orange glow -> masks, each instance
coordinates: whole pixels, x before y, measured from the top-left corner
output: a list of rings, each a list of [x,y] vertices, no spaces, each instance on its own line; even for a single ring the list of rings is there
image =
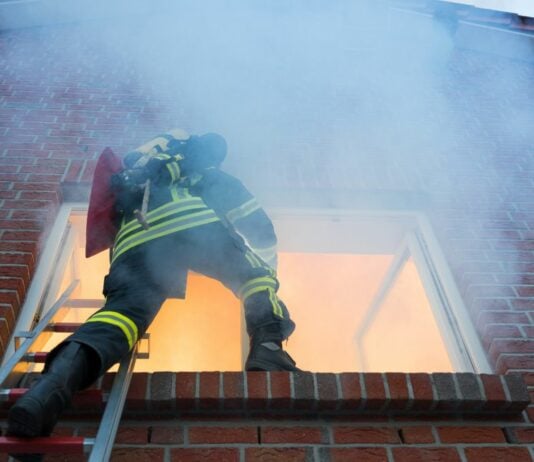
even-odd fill
[[[285,346],[303,370],[328,372],[359,371],[366,364],[366,371],[452,371],[453,369],[415,265],[409,259],[363,337],[360,349],[356,341],[356,334],[393,258],[393,255],[371,255],[332,253],[306,253],[280,252],[279,260],[280,297],[288,307],[298,327]],[[150,328],[150,360],[137,360],[136,371],[207,371],[211,370],[234,371],[242,370],[243,358],[243,343],[247,343],[239,300],[218,282],[199,275],[189,273],[186,300],[167,300]],[[73,259],[64,274],[63,289],[72,279],[73,272],[77,273],[82,282],[74,297],[80,299],[103,299],[101,292],[103,276],[108,272],[109,258],[105,251],[89,259],[84,258],[83,240],[80,236]],[[94,310],[74,308],[65,320],[82,322]],[[55,334],[49,343],[50,347],[66,335]],[[77,217],[72,221],[81,231],[84,220]]]

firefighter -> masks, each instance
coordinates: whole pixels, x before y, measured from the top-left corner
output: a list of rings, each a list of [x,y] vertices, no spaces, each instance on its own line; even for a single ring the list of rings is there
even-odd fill
[[[50,353],[43,372],[34,385],[10,410],[8,418],[8,434],[28,437],[49,435],[63,409],[70,403],[73,393],[88,386],[130,351],[147,329],[165,300],[171,297],[185,298],[187,272],[191,270],[218,280],[234,293],[242,302],[250,341],[250,351],[245,364],[246,371],[298,371],[294,360],[283,350],[282,343],[296,328],[284,303],[277,297],[278,281],[276,275],[276,237],[271,221],[253,196],[239,180],[219,169],[227,151],[226,140],[214,132],[199,136],[189,136],[181,130],[174,130],[151,141],[124,157],[125,170],[114,176],[113,184],[117,194],[117,205],[121,213],[121,223],[114,242],[109,273],[104,280],[105,304],[76,331]]]

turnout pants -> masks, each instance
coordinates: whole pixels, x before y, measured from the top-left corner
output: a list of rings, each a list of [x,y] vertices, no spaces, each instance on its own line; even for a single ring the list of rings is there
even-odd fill
[[[284,304],[277,296],[278,283],[274,271],[257,257],[219,222],[214,222],[181,231],[143,243],[129,250],[114,260],[104,282],[105,305],[93,315],[74,333],[62,343],[75,341],[89,346],[97,353],[100,360],[100,367],[95,379],[123,357],[146,331],[165,300],[171,296],[178,282],[191,270],[220,281],[240,299],[244,307],[248,334],[253,335],[256,329],[267,325],[276,326],[280,331],[280,338],[285,339],[292,333],[295,327]]]

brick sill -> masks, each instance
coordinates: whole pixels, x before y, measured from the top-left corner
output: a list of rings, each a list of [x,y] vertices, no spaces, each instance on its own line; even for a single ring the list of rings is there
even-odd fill
[[[463,373],[351,373],[223,372],[156,372],[152,373],[135,373],[128,393],[124,414],[138,417],[172,416],[268,416],[272,417],[355,416],[392,416],[467,417],[512,416],[520,414],[530,403],[530,398],[522,376],[518,374],[498,375]],[[82,415],[95,411],[94,403],[89,407],[81,403],[75,403],[69,414]],[[108,392],[115,374],[106,374],[99,384],[104,392]]]

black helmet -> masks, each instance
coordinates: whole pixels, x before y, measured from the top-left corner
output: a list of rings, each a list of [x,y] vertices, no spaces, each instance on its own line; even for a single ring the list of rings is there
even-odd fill
[[[216,133],[209,133],[199,136],[191,136],[187,142],[187,146],[184,154],[184,158],[181,164],[182,171],[187,175],[194,171],[198,172],[213,167],[218,168],[225,159],[227,152],[227,145],[224,137]]]

